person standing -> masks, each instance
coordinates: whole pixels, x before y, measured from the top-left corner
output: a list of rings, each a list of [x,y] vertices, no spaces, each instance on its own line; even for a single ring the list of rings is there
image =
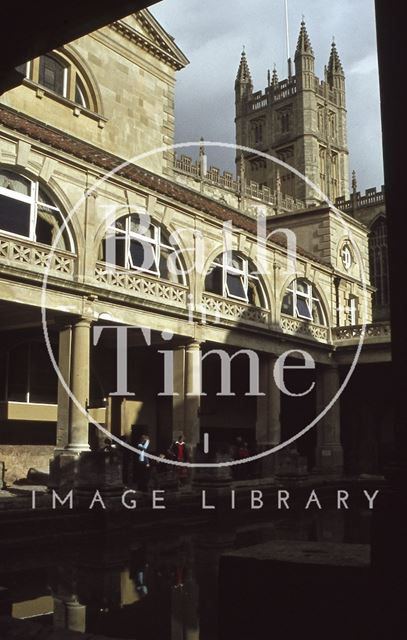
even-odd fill
[[[141,440],[137,447],[139,451],[138,468],[138,487],[141,491],[145,492],[148,488],[149,472],[150,468],[149,459],[145,454],[149,446],[150,442],[148,435],[144,434],[141,436]]]
[[[183,434],[180,434],[177,439],[171,446],[169,450],[172,459],[185,463],[189,461],[188,449],[186,443],[185,443]],[[177,474],[180,484],[185,484],[187,480],[188,474],[188,468],[185,466],[177,465]]]

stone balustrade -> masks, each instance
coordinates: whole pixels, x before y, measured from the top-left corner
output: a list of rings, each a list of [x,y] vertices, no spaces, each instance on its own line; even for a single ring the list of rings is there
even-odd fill
[[[371,341],[390,342],[391,336],[391,328],[389,320],[384,322],[379,322],[365,325],[358,325],[338,327],[332,329],[333,339],[335,343],[348,342],[357,343],[363,334],[364,342]]]
[[[8,237],[6,236],[0,236],[0,263],[12,267],[16,267],[25,269],[30,272],[35,272],[43,274],[48,266],[49,275],[65,277],[74,275],[76,257],[71,253],[60,249],[52,251],[51,247],[27,240]]]
[[[120,267],[107,264],[103,262],[99,262],[96,266],[95,271],[95,281],[97,286],[102,286],[112,291],[119,291],[128,295],[137,297],[141,299],[155,302],[187,310],[187,298],[188,288],[182,285],[165,281],[143,274],[130,271]]]
[[[244,303],[230,300],[214,294],[204,293],[202,296],[202,301],[200,311],[203,317],[206,314],[212,318],[214,317],[220,320],[228,320],[237,323],[241,322],[247,324],[253,324],[265,326],[269,325],[270,315],[268,310]]]
[[[297,335],[302,338],[306,337],[319,342],[330,342],[330,335],[328,327],[318,325],[304,320],[281,314],[280,325],[283,332],[284,333],[292,335]]]

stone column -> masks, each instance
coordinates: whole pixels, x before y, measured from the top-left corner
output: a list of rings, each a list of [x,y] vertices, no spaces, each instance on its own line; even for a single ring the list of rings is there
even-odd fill
[[[178,347],[174,351],[174,376],[173,387],[174,395],[172,399],[172,439],[175,440],[179,434],[185,432],[185,360],[186,362],[185,346],[183,345]]]
[[[278,357],[274,355],[269,355],[269,379],[268,386],[269,426],[268,433],[270,445],[275,446],[281,442],[281,393],[274,379],[274,368]]]
[[[58,386],[57,446],[53,458],[50,463],[50,476],[48,484],[49,488],[70,487],[77,484],[78,478],[78,461],[81,453],[90,451],[88,440],[88,421],[69,396],[60,380]],[[59,368],[68,387],[81,405],[86,408],[89,396],[90,320],[82,319],[64,327],[60,330],[59,349]]]
[[[277,357],[271,354],[262,354],[260,358],[260,391],[266,394],[258,397],[257,402],[256,436],[257,446],[259,452],[270,449],[281,442],[281,431],[280,410],[281,406],[280,391],[275,382],[274,377],[274,367]],[[274,463],[276,454],[271,454],[259,460],[260,475],[264,477],[272,474],[275,466]]]
[[[80,603],[76,595],[66,596],[62,598],[54,596],[54,629],[62,629],[84,633],[86,632],[86,606]]]
[[[199,416],[201,385],[201,351],[199,342],[193,341],[186,346],[185,351],[185,391],[184,414],[185,435],[186,441],[191,447],[195,448],[200,439],[200,423]]]
[[[322,473],[342,473],[343,469],[343,452],[340,435],[340,398],[338,398],[326,414],[321,419],[316,427],[318,429],[317,444],[317,464],[318,470]],[[318,369],[316,394],[317,392],[317,407],[318,415],[329,404],[338,391],[340,385],[339,372],[339,367],[335,364]]]
[[[60,379],[58,379],[57,408],[57,431],[56,442],[57,450],[64,449],[68,444],[69,433],[70,405],[70,399]],[[72,328],[70,324],[61,328],[59,332],[59,341],[58,366],[68,388],[70,388],[71,362]]]
[[[88,435],[89,425],[87,416],[81,411],[80,407],[86,408],[89,398],[90,356],[90,330],[91,320],[82,318],[72,326],[72,353],[71,376],[71,390],[73,395],[76,399],[80,406],[79,408],[71,399],[70,408],[70,416],[68,442],[66,449],[71,452],[75,452],[80,453],[84,451],[89,451]]]

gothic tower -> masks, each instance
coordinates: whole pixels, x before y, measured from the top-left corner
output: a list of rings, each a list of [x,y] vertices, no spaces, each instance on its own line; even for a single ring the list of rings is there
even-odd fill
[[[332,46],[328,64],[322,82],[315,74],[315,57],[304,21],[302,20],[295,55],[295,75],[291,69],[291,60],[288,65],[288,77],[279,82],[276,70],[268,74],[268,85],[264,91],[254,91],[246,54],[242,53],[241,59],[235,83],[236,129],[236,143],[273,155],[295,168],[311,180],[332,200],[340,196],[349,197],[348,155],[347,140],[347,120],[345,102],[345,78],[341,62],[334,41]],[[254,152],[236,152],[237,172],[241,172],[243,155],[246,179],[275,188],[278,168],[282,192],[311,204],[321,199],[315,190],[287,169],[260,156]]]

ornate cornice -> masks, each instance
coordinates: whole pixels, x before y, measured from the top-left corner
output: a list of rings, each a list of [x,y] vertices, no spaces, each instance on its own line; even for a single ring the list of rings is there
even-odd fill
[[[145,51],[172,67],[175,70],[180,70],[185,67],[188,61],[183,55],[180,50],[175,50],[173,52],[164,40],[154,33],[154,38],[159,39],[159,43],[156,43],[146,37],[141,33],[131,27],[122,21],[118,21],[110,25],[112,29],[119,33],[127,39],[141,47]],[[138,16],[138,18],[145,28],[151,32],[152,28],[143,16]]]

